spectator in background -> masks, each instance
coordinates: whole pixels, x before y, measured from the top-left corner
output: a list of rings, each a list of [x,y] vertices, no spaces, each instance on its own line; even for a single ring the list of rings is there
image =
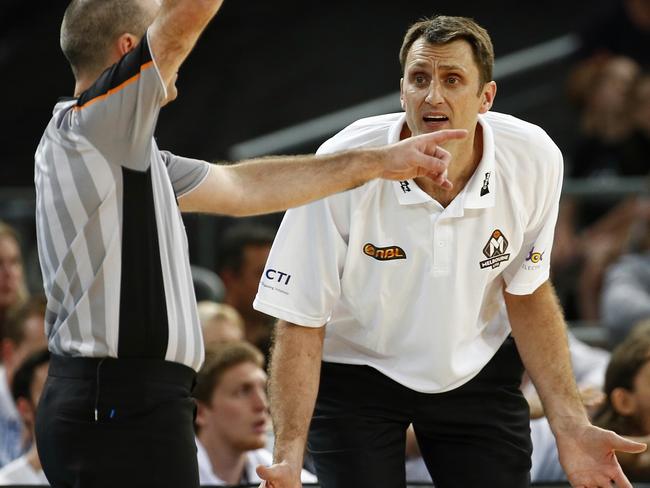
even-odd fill
[[[40,460],[36,448],[34,430],[36,410],[47,375],[50,356],[48,349],[44,349],[29,356],[21,365],[15,373],[12,388],[12,394],[26,431],[28,432],[31,444],[29,451],[0,470],[0,485],[13,485],[17,484],[32,485],[45,485],[49,484],[42,470]]]
[[[28,432],[23,429],[18,410],[10,394],[13,383],[14,375],[27,356],[34,352],[47,347],[44,330],[45,298],[40,296],[32,298],[10,317],[6,324],[4,337],[0,341],[0,354],[2,361],[0,368],[0,468],[23,453],[28,446],[30,437]]]
[[[635,439],[650,440],[650,322],[633,331],[614,351],[606,373],[605,382],[606,401],[594,417],[594,424]],[[639,455],[631,456],[625,453],[616,453],[619,463],[630,480],[645,481],[650,480],[650,454],[646,452]]]
[[[3,328],[8,314],[13,310],[21,306],[28,299],[28,293],[24,277],[22,256],[19,244],[18,236],[15,230],[4,222],[0,221],[0,340],[3,336]]]
[[[229,305],[207,301],[202,301],[198,303],[198,309],[199,319],[201,323],[204,343],[207,349],[212,344],[244,340],[244,323],[242,317],[234,308]]]
[[[267,359],[269,355],[273,318],[254,309],[252,304],[257,292],[259,284],[275,235],[275,231],[268,227],[250,222],[233,224],[224,234],[219,251],[219,258],[217,266],[217,272],[222,280],[226,290],[224,302],[237,310],[244,319],[245,333],[246,340],[258,347],[264,354]]]
[[[269,416],[266,389],[267,376],[263,369],[264,363],[263,355],[253,345],[240,341],[215,345],[211,349],[207,349],[205,362],[198,375],[194,394],[198,406],[196,419],[197,449],[200,483],[204,485],[232,485],[260,483],[261,479],[257,475],[255,469],[258,464],[271,464],[272,454],[264,448],[269,428]],[[315,476],[303,470],[301,482],[316,482]]]
[[[645,319],[650,319],[650,206],[646,206],[646,214],[645,219],[639,222],[641,231],[638,245],[635,251],[625,254],[608,269],[605,276],[601,303],[603,322],[610,332],[611,339],[615,342],[620,342],[635,324]]]
[[[32,298],[10,317],[6,324],[4,337],[0,343],[0,354],[2,358],[2,364],[0,368],[0,467],[17,458],[28,448],[31,440],[31,435],[23,428],[19,412],[10,394],[15,374],[22,363],[30,354],[47,347],[47,342],[44,333],[44,319],[46,304],[44,297],[38,296]]]

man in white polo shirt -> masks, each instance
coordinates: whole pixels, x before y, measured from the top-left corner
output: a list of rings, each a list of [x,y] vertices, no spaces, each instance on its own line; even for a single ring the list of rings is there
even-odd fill
[[[398,182],[378,180],[288,212],[278,233],[259,287],[255,308],[279,318],[271,370],[271,410],[276,431],[275,465],[257,468],[269,488],[300,487],[298,476],[306,435],[322,487],[404,487],[404,447],[406,427],[412,422],[425,461],[437,488],[474,487],[518,488],[528,486],[531,451],[527,404],[519,388],[524,363],[537,388],[558,442],[563,467],[574,487],[630,486],[614,457],[614,450],[637,452],[645,447],[591,426],[584,411],[571,374],[563,318],[548,277],[552,242],[562,182],[562,154],[542,129],[510,116],[490,112],[497,88],[492,78],[493,50],[488,33],[469,18],[439,16],[416,23],[407,32],[400,54],[404,74],[401,83],[402,112],[357,121],[320,147],[321,155],[349,148],[369,147],[447,128],[466,128],[471,136],[445,145],[454,157],[448,171],[453,188],[437,186],[421,178]]]

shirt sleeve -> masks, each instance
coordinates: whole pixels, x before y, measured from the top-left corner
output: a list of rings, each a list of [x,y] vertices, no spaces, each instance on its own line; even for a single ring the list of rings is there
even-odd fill
[[[161,105],[168,95],[150,50],[146,34],[138,45],[115,64],[102,73],[92,86],[81,94],[73,111],[72,123],[76,132],[87,139],[109,162],[123,166],[133,170],[146,171],[150,163],[149,155],[152,148],[153,135]]]
[[[205,161],[182,157],[173,154],[167,151],[161,151],[161,156],[164,162],[176,196],[177,198],[189,192],[198,186],[207,176],[211,165]]]
[[[340,279],[342,275],[347,251],[348,223],[349,219],[345,202],[349,201],[347,195],[345,193],[314,202],[308,205],[287,211],[275,239],[259,285],[258,292],[253,305],[255,309],[280,319],[303,326],[318,327],[324,325],[329,319],[333,308],[341,294]]]
[[[549,278],[552,247],[559,208],[563,177],[563,160],[560,150],[553,144],[554,151],[549,153],[545,174],[540,174],[539,181],[546,181],[548,185],[539,185],[536,205],[530,212],[530,217],[520,252],[504,272],[507,292],[516,295],[524,295],[532,293]]]

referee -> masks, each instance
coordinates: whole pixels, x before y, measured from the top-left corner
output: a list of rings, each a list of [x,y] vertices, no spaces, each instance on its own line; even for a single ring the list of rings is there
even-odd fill
[[[54,488],[118,487],[195,487],[199,484],[192,422],[194,406],[190,393],[204,354],[190,271],[186,238],[180,212],[193,211],[248,215],[281,210],[349,188],[375,177],[405,178],[425,174],[443,184],[450,154],[436,146],[438,142],[467,135],[464,131],[450,131],[379,150],[372,149],[321,157],[279,157],[230,166],[218,166],[160,151],[153,136],[160,108],[176,97],[176,74],[202,31],[221,5],[221,0],[121,0],[71,0],[61,26],[61,45],[76,79],[74,96],[58,102],[35,155],[36,217],[39,256],[47,298],[46,331],[52,356],[49,376],[39,406],[36,430],[38,448],[46,476]]]

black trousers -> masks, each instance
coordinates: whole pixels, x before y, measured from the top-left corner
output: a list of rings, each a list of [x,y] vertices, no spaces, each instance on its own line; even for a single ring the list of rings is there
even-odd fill
[[[405,431],[412,422],[424,460],[437,488],[521,488],[530,486],[531,448],[528,405],[519,388],[523,367],[513,339],[508,338],[493,358],[475,378],[455,390],[438,394],[424,394],[405,387],[370,367],[329,363],[322,363],[320,387],[309,434],[308,448],[313,457],[322,488],[405,488]]]
[[[159,360],[68,358],[52,355],[48,377],[38,407],[36,423],[37,447],[44,471],[53,488],[126,487],[184,487],[195,488],[199,486],[197,462],[193,428],[195,404],[190,395],[195,381],[195,373],[191,368],[175,363]]]

